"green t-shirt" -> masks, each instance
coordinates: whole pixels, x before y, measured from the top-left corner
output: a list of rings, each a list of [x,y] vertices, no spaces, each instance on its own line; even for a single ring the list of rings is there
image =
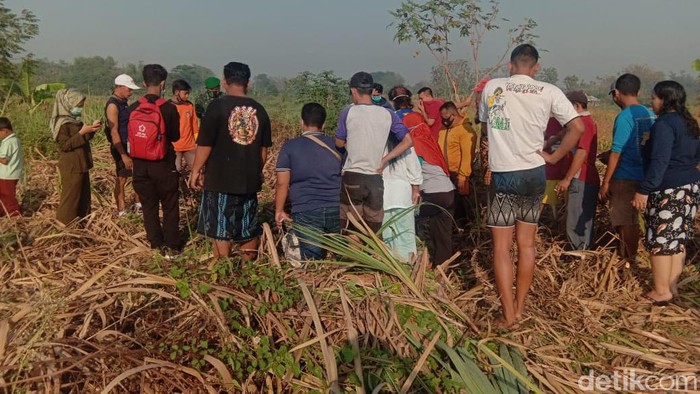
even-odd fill
[[[23,162],[21,145],[14,132],[0,141],[0,158],[7,158],[9,161],[8,165],[0,163],[0,179],[11,180],[15,180],[20,179],[21,175]]]

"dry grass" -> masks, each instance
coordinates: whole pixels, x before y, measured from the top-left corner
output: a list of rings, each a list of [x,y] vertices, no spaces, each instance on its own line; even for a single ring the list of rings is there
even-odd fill
[[[326,265],[283,271],[284,283],[294,289],[285,293],[274,288],[260,289],[241,285],[236,269],[226,277],[212,275],[219,268],[200,256],[207,253],[205,242],[195,235],[189,242],[190,253],[175,264],[163,260],[149,250],[139,217],[115,218],[110,197],[112,183],[110,158],[104,147],[96,149],[97,168],[92,171],[93,213],[82,227],[65,228],[53,219],[58,197],[55,161],[36,160],[23,194],[33,216],[0,221],[0,391],[29,392],[135,392],[158,393],[181,392],[305,392],[337,386],[347,390],[372,390],[353,383],[349,376],[357,371],[376,372],[382,368],[372,357],[354,358],[352,362],[339,362],[336,355],[341,347],[381,350],[412,362],[407,374],[398,374],[382,390],[392,392],[430,371],[425,359],[437,340],[428,326],[442,327],[441,340],[450,345],[462,344],[468,339],[506,344],[520,349],[531,377],[544,392],[578,392],[577,379],[592,369],[604,373],[629,368],[661,374],[700,373],[700,284],[697,268],[689,264],[679,286],[684,296],[677,304],[664,308],[648,307],[634,301],[649,285],[650,271],[646,261],[628,268],[609,247],[586,253],[564,253],[561,240],[542,229],[538,245],[538,266],[524,323],[510,333],[494,333],[489,326],[499,307],[490,270],[490,240],[483,228],[474,228],[459,237],[461,254],[449,269],[429,272],[422,257],[411,275],[423,295],[419,297],[389,276]],[[205,354],[196,368],[186,363],[193,359],[187,353],[172,360],[158,348],[160,343],[170,344],[177,338],[207,339],[209,346],[234,352],[260,347],[261,336],[272,338],[277,349],[285,345],[302,371],[275,374],[269,369],[244,373],[243,380],[220,353]],[[231,326],[230,310],[240,311],[242,324],[257,334],[245,336]],[[296,294],[293,304],[274,312],[260,307],[276,304],[282,294]],[[190,294],[182,295],[182,277],[174,274],[173,268],[185,268]],[[422,326],[419,311],[434,311],[437,318]],[[688,261],[700,262],[697,237]],[[408,333],[423,342],[422,351],[405,338]],[[193,207],[183,207],[183,221],[192,220]],[[427,391],[415,382],[407,392]],[[483,365],[489,362],[485,354],[476,353]],[[263,242],[263,253],[270,255],[269,243]],[[314,372],[311,365],[322,366],[324,373]],[[273,265],[268,258],[260,266]],[[222,307],[224,300],[234,306]]]

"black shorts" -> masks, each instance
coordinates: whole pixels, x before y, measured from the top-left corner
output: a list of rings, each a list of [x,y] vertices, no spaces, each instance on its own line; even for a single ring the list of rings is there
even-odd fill
[[[537,224],[541,213],[541,206],[546,187],[545,166],[541,166],[532,169],[507,172],[493,172],[489,193],[489,205],[487,227],[513,227],[517,221],[532,224]]]
[[[384,212],[383,201],[384,188],[382,175],[376,174],[363,174],[351,172],[347,172],[342,175],[340,202],[340,213],[341,229],[355,229],[350,223],[348,219],[348,214],[359,215],[375,233],[378,231],[382,224]]]
[[[645,246],[652,255],[672,255],[685,252],[685,245],[693,236],[693,226],[700,202],[700,181],[686,185],[649,193],[647,207],[644,215],[646,223]]]
[[[113,145],[110,148],[110,152],[113,158],[116,165],[116,173],[118,177],[131,177],[133,174],[132,170],[128,170],[125,165],[123,161],[120,153],[115,149]],[[125,152],[127,149],[126,143],[121,142]]]
[[[241,195],[222,193],[203,190],[197,226],[197,232],[210,238],[223,241],[230,241],[238,243],[245,242],[258,237],[262,231],[258,218],[258,202],[256,193]]]

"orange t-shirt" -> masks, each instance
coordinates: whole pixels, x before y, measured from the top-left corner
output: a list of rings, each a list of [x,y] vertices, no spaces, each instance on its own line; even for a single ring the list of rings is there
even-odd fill
[[[195,114],[195,107],[190,101],[180,102],[170,101],[174,104],[178,111],[180,119],[180,139],[172,144],[176,152],[180,152],[194,150],[196,147],[196,141],[199,131],[199,126],[197,118]]]

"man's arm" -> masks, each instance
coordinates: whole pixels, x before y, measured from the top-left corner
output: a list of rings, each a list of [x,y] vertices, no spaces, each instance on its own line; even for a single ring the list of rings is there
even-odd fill
[[[291,171],[287,170],[285,171],[277,171],[276,176],[275,199],[275,220],[278,226],[281,226],[282,222],[285,220],[291,221],[291,217],[284,211],[284,206],[286,202],[288,195],[291,176]]]
[[[609,184],[613,176],[616,171],[619,164],[621,153],[619,152],[610,152],[607,168],[602,182],[599,193],[599,198],[602,200],[606,199],[609,195]]]
[[[133,162],[132,160],[124,148],[118,130],[118,107],[112,103],[107,106],[106,115],[107,120],[113,147],[118,152],[121,157],[126,169],[130,170],[133,169]]]
[[[585,149],[578,148],[572,160],[572,162],[564,178],[557,184],[556,191],[562,193],[566,193],[569,187],[571,182],[582,167],[588,153]]]
[[[413,146],[413,141],[410,134],[406,134],[402,141],[390,152],[381,160],[380,165],[376,170],[377,173],[381,174],[384,168],[388,162],[400,155],[408,149]]]
[[[267,161],[268,153],[268,148],[266,147],[261,147],[261,166],[260,171],[262,171]]]
[[[582,118],[578,117],[571,120],[566,126],[567,131],[562,139],[560,146],[556,151],[550,154],[545,152],[540,152],[540,153],[548,164],[555,164],[568,154],[577,144],[585,129],[585,127]]]
[[[425,109],[423,101],[422,103],[419,99],[417,107],[413,109],[420,114],[428,125],[431,126],[435,123],[436,120],[434,119],[429,118],[429,117]]]
[[[203,184],[201,180],[201,172],[208,159],[210,155],[212,150],[212,146],[207,146],[197,145],[195,153],[195,157],[191,174],[189,184],[190,188],[196,190],[200,190]]]

